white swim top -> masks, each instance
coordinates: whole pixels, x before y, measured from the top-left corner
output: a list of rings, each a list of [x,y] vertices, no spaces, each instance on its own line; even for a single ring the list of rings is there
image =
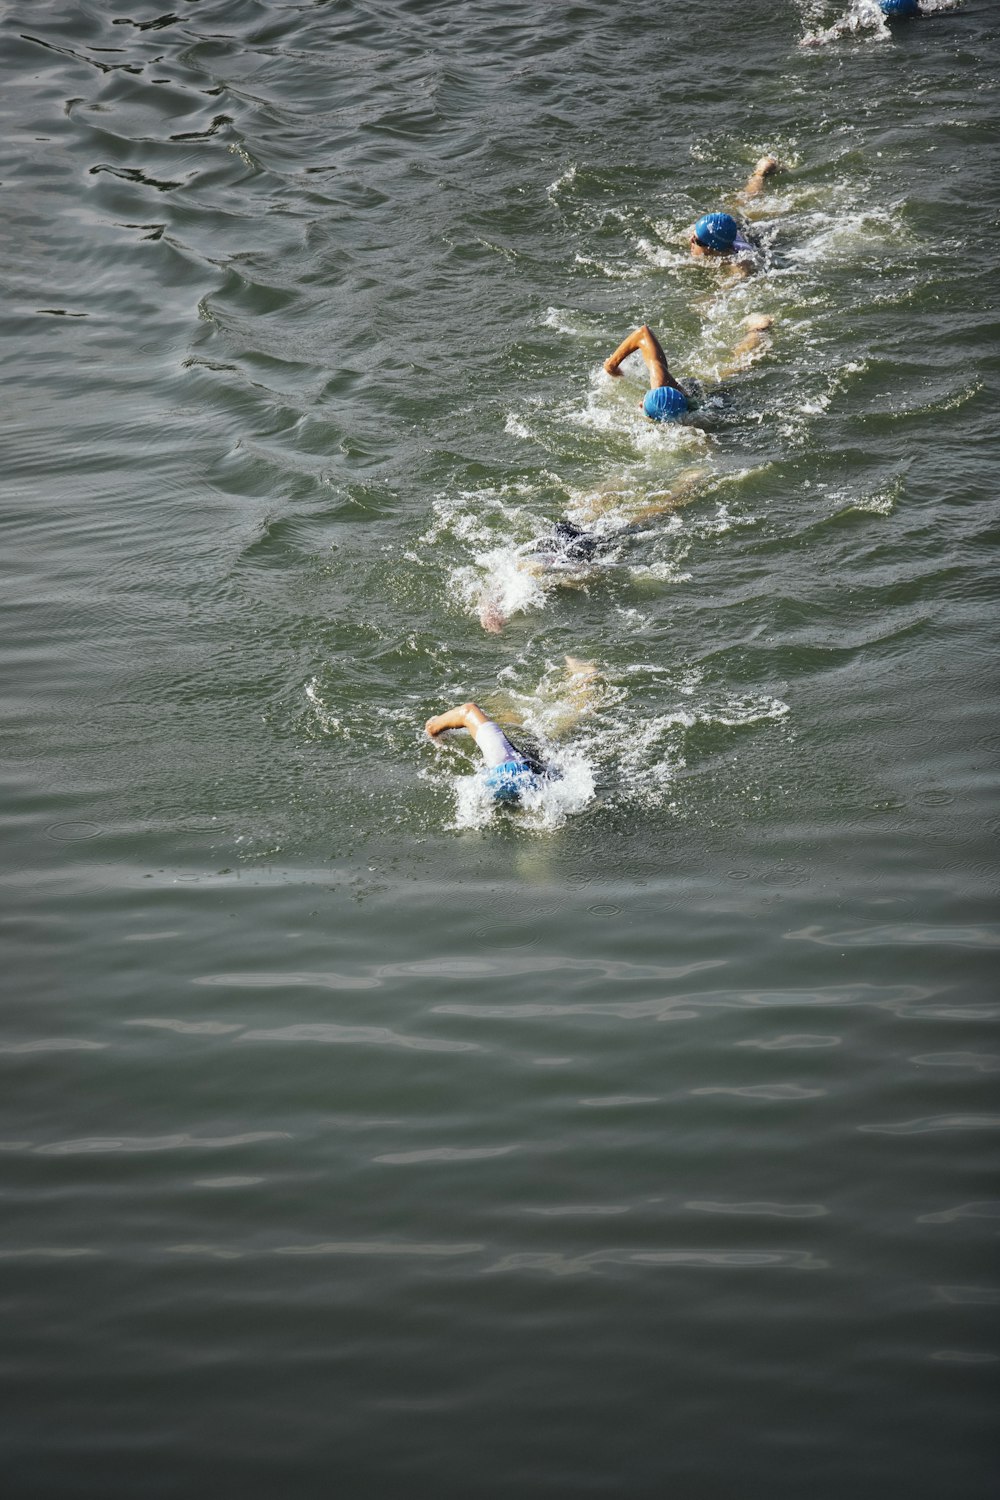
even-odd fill
[[[511,760],[520,761],[524,756],[512,746],[498,725],[492,721],[487,721],[477,729],[475,739],[488,767],[493,768]]]

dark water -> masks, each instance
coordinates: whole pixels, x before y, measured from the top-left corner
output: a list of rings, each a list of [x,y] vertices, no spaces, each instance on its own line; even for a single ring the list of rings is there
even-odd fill
[[[2,178],[6,421],[2,432],[5,998],[0,1012],[4,1491],[13,1496],[651,1496],[984,1497],[993,1490],[997,1360],[997,848],[996,545],[997,10],[980,0],[885,35],[865,27],[804,50],[798,41],[843,19],[835,4],[211,3],[22,3],[3,6]],[[470,743],[429,744],[423,719],[469,695],[527,734],[565,773],[532,808],[491,813],[476,797]],[[753,206],[766,269],[736,286],[686,256],[685,232],[699,212],[724,206],[764,150],[789,165]],[[600,361],[642,319],[704,396],[695,426],[654,430],[638,415],[641,370],[612,385]],[[560,515],[615,533],[685,483],[689,503],[634,530],[585,571],[526,571],[517,564]],[[774,317],[770,348],[741,375],[713,378],[750,312]],[[563,665],[566,653],[595,664],[582,699]],[[498,635],[479,624],[485,602],[507,616]]]

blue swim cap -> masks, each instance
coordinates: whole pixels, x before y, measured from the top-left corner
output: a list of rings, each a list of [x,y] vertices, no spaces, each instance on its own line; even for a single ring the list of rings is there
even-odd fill
[[[886,17],[913,18],[921,14],[918,0],[879,0],[880,8]]]
[[[676,420],[688,410],[689,403],[684,393],[671,386],[662,386],[648,391],[643,402],[643,409],[647,417],[654,421],[663,421]]]
[[[525,761],[508,761],[490,769],[483,777],[486,786],[494,800],[504,802],[517,802],[522,794],[533,787],[538,783],[538,776]]]
[[[722,252],[732,251],[740,227],[734,217],[721,211],[702,216],[694,226],[694,233],[697,240],[703,247]]]

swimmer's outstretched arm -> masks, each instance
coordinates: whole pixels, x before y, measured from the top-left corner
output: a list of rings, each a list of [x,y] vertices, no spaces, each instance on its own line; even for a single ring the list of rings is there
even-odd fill
[[[649,503],[630,514],[633,525],[668,513],[690,503],[711,472],[706,468],[695,468],[683,473],[671,488],[654,497]]]
[[[425,725],[426,733],[432,738],[442,731],[449,729],[465,729],[475,737],[476,730],[490,721],[488,716],[474,703],[470,701],[462,704],[442,714],[429,718]]]
[[[768,344],[767,331],[772,327],[773,319],[767,315],[755,314],[745,318],[745,325],[748,331],[744,337],[733,349],[728,363],[719,370],[718,379],[723,380],[746,369],[752,363],[755,352]]]
[[[604,369],[610,376],[620,376],[620,364],[631,354],[637,351],[641,353],[648,371],[651,389],[668,386],[683,392],[682,388],[669,371],[663,350],[653,331],[645,324],[632,332],[604,362]]]
[[[758,195],[762,189],[767,177],[781,170],[781,165],[776,158],[770,155],[765,155],[758,160],[752,173],[741,190],[740,195],[744,198],[750,198]]]

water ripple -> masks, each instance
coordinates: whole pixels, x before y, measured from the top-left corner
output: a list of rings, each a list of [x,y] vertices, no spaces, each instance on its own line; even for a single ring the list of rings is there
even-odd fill
[[[313,1243],[277,1246],[272,1253],[279,1256],[357,1256],[361,1257],[428,1258],[434,1259],[463,1257],[482,1253],[485,1247],[480,1243],[446,1243],[371,1241],[326,1241]]]
[[[769,1202],[720,1203],[722,1202],[692,1200],[685,1202],[684,1207],[689,1210],[717,1214],[743,1216],[756,1216],[786,1218],[813,1218],[827,1216],[830,1210],[821,1204],[784,1204]]]
[[[0,1044],[0,1054],[17,1055],[39,1053],[104,1050],[110,1044],[88,1040],[69,1038],[50,1038],[20,1043]]]
[[[193,1021],[165,1018],[134,1018],[126,1020],[123,1024],[130,1026],[160,1030],[166,1030],[183,1035],[200,1035],[217,1036],[231,1034],[243,1030],[239,1023],[225,1023],[211,1020]]]
[[[391,1028],[378,1026],[353,1026],[330,1023],[305,1023],[280,1028],[248,1030],[241,1034],[239,1041],[263,1041],[285,1043],[299,1043],[303,1042],[339,1045],[393,1046],[406,1049],[447,1053],[468,1052],[481,1050],[476,1043],[419,1037],[395,1032]]]
[[[832,947],[905,946],[932,945],[944,948],[951,946],[977,948],[990,950],[1000,947],[1000,927],[985,925],[935,925],[914,923],[874,927],[869,925],[832,931],[815,924],[785,933],[786,940],[799,940]]]
[[[981,1073],[993,1073],[1000,1072],[1000,1056],[991,1054],[983,1054],[971,1052],[956,1052],[952,1053],[923,1054],[911,1057],[910,1062],[916,1065],[936,1067],[959,1068]]]
[[[36,1147],[35,1154],[55,1156],[109,1153],[142,1153],[190,1149],[201,1150],[214,1150],[254,1144],[264,1141],[292,1139],[290,1133],[283,1131],[258,1131],[229,1136],[213,1137],[196,1137],[183,1133],[144,1137],[95,1137],[64,1141]]]
[[[691,1093],[696,1096],[715,1095],[730,1095],[753,1099],[762,1099],[774,1101],[785,1101],[821,1097],[827,1093],[825,1089],[812,1089],[792,1083],[776,1083],[744,1086],[708,1086],[692,1089]]]
[[[622,1094],[584,1098],[579,1099],[580,1105],[591,1108],[608,1109],[656,1104],[661,1102],[661,1096],[635,1095]]]
[[[974,1365],[982,1365],[1000,1362],[1000,1355],[988,1352],[967,1351],[951,1349],[945,1349],[932,1352],[930,1358],[934,1360],[948,1363]]]
[[[767,1051],[825,1049],[841,1046],[843,1038],[833,1035],[798,1033],[787,1033],[771,1039],[750,1039],[737,1042],[736,1046],[748,1049]]]
[[[861,1133],[868,1133],[901,1136],[947,1132],[959,1130],[989,1130],[1000,1128],[1000,1116],[971,1115],[950,1115],[920,1118],[895,1124],[877,1124],[861,1125],[856,1127]]]
[[[916,1223],[938,1224],[952,1223],[965,1219],[983,1219],[987,1220],[1000,1219],[1000,1201],[994,1200],[973,1201],[949,1209],[937,1211],[918,1216]]]
[[[747,1251],[712,1249],[690,1250],[606,1250],[590,1252],[579,1256],[570,1256],[556,1252],[513,1252],[486,1268],[491,1273],[535,1271],[557,1276],[576,1276],[596,1273],[606,1266],[634,1266],[664,1268],[702,1268],[748,1270],[781,1268],[803,1270],[828,1270],[829,1262],[805,1251]]]
[[[377,1156],[373,1160],[378,1163],[398,1165],[406,1165],[447,1162],[475,1161],[506,1156],[520,1149],[516,1144],[496,1147],[470,1148],[442,1147],[398,1153],[389,1153]]]
[[[939,1285],[932,1289],[938,1299],[952,1305],[985,1306],[1000,1306],[1000,1287],[964,1286]]]
[[[387,980],[421,977],[463,980],[567,971],[591,974],[618,982],[643,979],[675,980],[725,965],[726,959],[706,959],[678,965],[643,964],[598,958],[582,959],[567,955],[491,956],[487,959],[471,956],[444,956],[407,962],[371,965],[357,975],[347,975],[334,971],[234,971],[195,977],[193,984],[259,988],[312,987],[337,990],[378,988]]]

